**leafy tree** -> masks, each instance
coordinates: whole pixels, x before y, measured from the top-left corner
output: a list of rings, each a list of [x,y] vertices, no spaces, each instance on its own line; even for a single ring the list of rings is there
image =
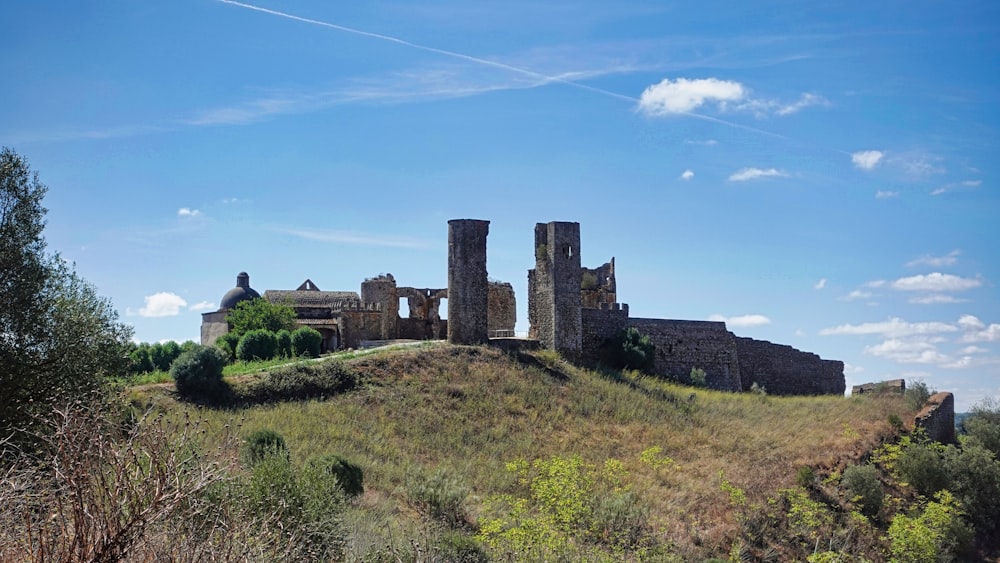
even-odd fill
[[[240,361],[268,360],[274,358],[277,347],[277,341],[274,333],[267,330],[259,329],[246,332],[241,338],[236,349],[236,356]]]
[[[602,363],[616,369],[637,369],[648,373],[652,373],[655,361],[655,347],[647,336],[642,335],[637,329],[630,327],[623,330],[602,344],[600,354]]]
[[[170,373],[175,382],[178,393],[183,397],[190,398],[216,399],[225,389],[223,378],[223,369],[226,364],[226,358],[223,352],[217,348],[209,346],[198,346],[181,354],[173,363],[170,369]]]
[[[142,374],[152,372],[155,368],[151,358],[151,344],[143,342],[137,345],[129,354],[132,364],[130,371],[135,374]]]
[[[118,321],[117,313],[109,301],[99,296],[93,286],[78,276],[68,264],[56,254],[47,254],[43,235],[45,209],[42,200],[47,190],[24,159],[10,149],[4,148],[0,150],[0,434],[6,436],[47,414],[52,402],[68,395],[78,395],[100,389],[105,376],[125,375],[128,370],[131,329]]]
[[[1000,401],[988,398],[974,406],[970,414],[963,422],[963,428],[968,437],[970,443],[977,444],[992,452],[1000,459]]]
[[[232,328],[230,332],[240,336],[252,330],[267,330],[275,333],[282,329],[292,331],[295,327],[296,314],[293,308],[285,304],[274,303],[262,298],[258,298],[239,302],[227,315],[226,319]]]

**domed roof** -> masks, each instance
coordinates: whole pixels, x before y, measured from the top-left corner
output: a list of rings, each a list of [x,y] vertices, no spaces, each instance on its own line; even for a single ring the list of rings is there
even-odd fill
[[[240,272],[237,277],[236,286],[228,291],[223,297],[220,305],[220,309],[230,309],[236,306],[239,302],[261,297],[260,294],[249,286],[249,275],[245,272]]]

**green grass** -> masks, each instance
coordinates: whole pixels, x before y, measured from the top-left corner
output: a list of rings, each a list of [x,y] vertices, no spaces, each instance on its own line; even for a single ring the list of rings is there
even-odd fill
[[[659,539],[685,558],[727,553],[738,523],[720,486],[719,473],[754,499],[762,500],[784,487],[794,487],[799,467],[812,466],[820,478],[859,460],[896,431],[886,419],[891,412],[905,418],[910,414],[899,397],[767,397],[690,388],[635,374],[605,375],[573,367],[545,352],[530,362],[517,362],[497,350],[435,344],[398,349],[376,349],[337,355],[362,377],[360,388],[328,399],[271,404],[241,410],[199,409],[198,414],[219,436],[227,426],[238,427],[241,436],[266,427],[283,434],[298,465],[315,454],[338,453],[364,468],[366,493],[352,518],[387,528],[421,529],[421,517],[412,508],[404,492],[413,475],[443,468],[461,477],[470,490],[466,509],[474,521],[484,497],[518,490],[518,480],[503,467],[507,461],[578,455],[588,463],[601,464],[607,459],[619,459],[650,510],[650,520]],[[159,389],[149,389],[145,400],[175,414],[191,407],[176,403]],[[641,452],[655,446],[677,463],[658,469],[640,461]],[[257,365],[243,374],[267,368]]]

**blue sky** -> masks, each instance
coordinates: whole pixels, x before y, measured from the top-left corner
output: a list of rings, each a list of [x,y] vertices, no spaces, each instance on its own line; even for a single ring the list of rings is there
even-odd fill
[[[364,277],[390,271],[402,286],[445,287],[447,219],[491,219],[488,268],[492,278],[513,282],[519,302],[519,329],[526,330],[526,270],[533,266],[533,223],[560,220],[581,222],[583,262],[593,267],[617,256],[619,300],[630,304],[633,316],[725,320],[737,335],[772,340],[846,362],[848,384],[902,377],[954,392],[960,411],[986,396],[1000,397],[1000,269],[997,259],[1000,6],[994,2],[487,2],[224,2],[215,0],[62,2],[13,1],[0,22],[0,142],[24,155],[49,187],[47,241],[110,298],[141,341],[198,339],[201,312],[215,307],[243,269],[256,289],[293,289],[308,277],[324,290],[357,290]]]

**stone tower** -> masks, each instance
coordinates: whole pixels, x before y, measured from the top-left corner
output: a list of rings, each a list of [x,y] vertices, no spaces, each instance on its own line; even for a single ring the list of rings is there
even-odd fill
[[[546,348],[553,349],[571,358],[579,357],[582,347],[581,310],[581,285],[582,273],[579,249],[580,243],[580,233],[579,222],[551,222],[546,224],[540,223],[535,225],[535,246],[536,268],[529,271],[529,320],[531,327],[531,335],[539,340]]]
[[[364,304],[376,304],[383,313],[380,328],[380,339],[395,339],[398,335],[399,299],[397,293],[396,281],[391,274],[382,274],[376,277],[365,279],[361,285],[361,299]]]
[[[448,314],[447,333],[448,341],[453,344],[480,344],[488,341],[488,302],[489,290],[486,263],[486,241],[489,230],[489,221],[468,219],[457,219],[448,221]]]

